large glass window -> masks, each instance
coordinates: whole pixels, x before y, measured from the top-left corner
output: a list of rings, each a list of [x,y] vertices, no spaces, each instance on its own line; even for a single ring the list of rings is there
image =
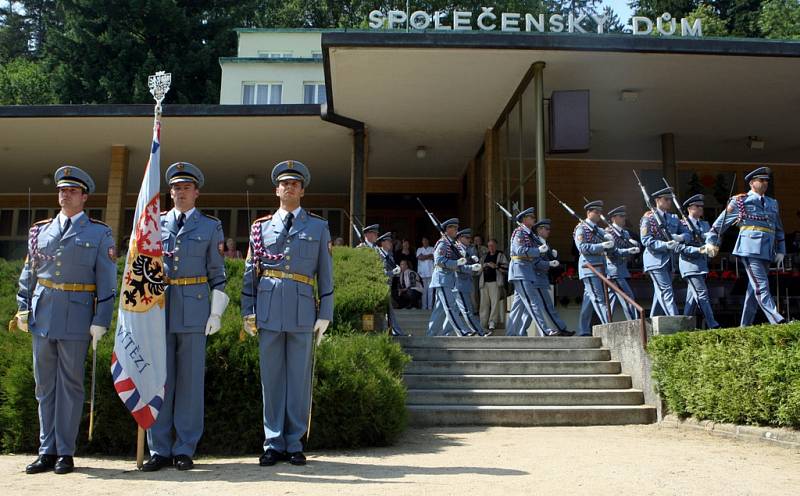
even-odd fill
[[[306,82],[304,85],[304,104],[319,104],[326,103],[326,91],[325,84],[320,82]]]
[[[273,83],[266,83],[246,82],[242,84],[242,104],[282,104],[282,83],[277,82]]]

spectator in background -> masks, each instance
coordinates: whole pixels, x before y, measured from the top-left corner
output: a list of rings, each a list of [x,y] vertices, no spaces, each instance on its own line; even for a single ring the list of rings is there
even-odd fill
[[[496,239],[489,239],[487,251],[481,258],[480,262],[483,269],[480,275],[480,290],[481,294],[480,317],[482,328],[493,331],[500,319],[500,310],[506,273],[508,268],[508,260],[505,254],[497,249],[497,243]]]
[[[333,243],[334,246],[345,246],[344,239],[341,237],[336,237]]]
[[[241,259],[242,255],[240,251],[236,249],[236,242],[231,238],[227,238],[225,245],[226,247],[223,254],[225,258]]]
[[[473,245],[477,251],[478,258],[482,258],[489,252],[488,248],[483,241],[482,236],[476,235],[473,239]]]
[[[476,311],[479,311],[481,299],[480,282],[481,274],[477,273],[473,275],[473,291],[472,296],[474,307]],[[476,234],[473,238],[473,247],[479,262],[485,256],[489,249],[484,244],[482,237]],[[487,328],[484,324],[483,329]]]
[[[422,246],[416,250],[417,268],[418,273],[422,280],[424,291],[422,301],[422,308],[428,310],[432,309],[432,294],[430,288],[431,279],[433,270],[434,248],[431,246],[428,238],[424,237],[421,240]]]
[[[410,242],[406,239],[403,239],[399,250],[395,251],[394,256],[395,261],[399,264],[400,262],[404,260],[408,262],[409,267],[413,270],[416,268],[416,256],[414,252],[410,246]]]
[[[399,309],[408,308],[420,308],[421,298],[424,291],[420,276],[410,268],[406,259],[399,262],[401,270],[396,287],[395,300]]]

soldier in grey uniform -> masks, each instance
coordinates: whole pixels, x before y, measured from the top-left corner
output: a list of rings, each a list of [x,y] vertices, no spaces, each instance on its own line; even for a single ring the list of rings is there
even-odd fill
[[[518,213],[515,219],[520,225],[512,233],[510,243],[511,261],[509,267],[509,280],[513,283],[516,295],[512,305],[506,329],[506,336],[528,336],[527,331],[532,322],[536,323],[538,330],[545,336],[557,336],[562,335],[560,329],[552,329],[544,317],[546,311],[545,304],[536,288],[537,276],[535,272],[535,266],[556,266],[553,260],[549,260],[545,257],[551,251],[548,245],[532,232],[535,221],[535,208],[531,207]]]
[[[465,253],[468,263],[459,267],[456,272],[456,283],[454,295],[457,307],[463,321],[469,330],[470,334],[476,334],[480,336],[490,335],[491,332],[487,333],[483,331],[480,321],[475,315],[472,294],[474,290],[473,279],[473,274],[479,273],[481,269],[481,265],[478,261],[477,253],[471,245],[470,241],[472,234],[471,229],[467,228],[456,232],[457,244]],[[443,334],[448,335],[454,331],[452,325],[447,325]]]
[[[362,242],[356,246],[360,248],[366,247],[367,248],[371,248],[377,251],[378,247],[377,241],[379,230],[380,228],[378,224],[375,224],[364,227],[362,230]]]
[[[606,252],[608,276],[626,295],[635,300],[635,295],[628,281],[630,274],[628,268],[628,259],[640,253],[639,244],[625,227],[625,222],[627,214],[625,205],[609,210],[608,215],[612,223],[604,230],[613,236],[615,250]],[[638,310],[615,292],[610,293],[610,304],[612,317],[617,301],[621,306],[627,320],[639,319]]]
[[[534,291],[538,296],[541,301],[541,306],[537,305],[532,308],[537,311],[543,311],[544,315],[539,316],[534,320],[537,322],[544,320],[545,314],[555,326],[558,331],[557,335],[567,336],[571,336],[575,334],[573,331],[569,331],[565,323],[555,308],[554,303],[550,295],[550,270],[560,266],[557,250],[551,248],[550,250],[537,260],[534,264],[534,270],[535,280],[533,284]],[[533,229],[541,240],[546,243],[551,233],[551,219],[544,218],[539,220],[533,225]],[[540,328],[543,334],[544,329]],[[545,334],[552,335],[552,332]]]
[[[721,235],[729,225],[738,225],[739,231],[733,254],[741,258],[748,275],[749,283],[744,302],[740,325],[745,326],[752,325],[756,312],[760,308],[772,324],[785,322],[785,318],[777,311],[775,302],[770,292],[768,275],[770,263],[774,261],[782,269],[786,250],[784,229],[781,222],[778,201],[766,195],[770,178],[771,170],[767,167],[760,167],[745,176],[750,188],[749,192],[740,194],[731,198],[725,211],[721,213],[714,223],[707,244],[707,254],[712,257],[717,254]]]
[[[701,310],[705,318],[708,328],[714,329],[720,327],[714,316],[706,283],[706,276],[708,272],[708,258],[706,254],[705,240],[710,237],[709,233],[710,227],[709,223],[702,219],[704,203],[704,195],[698,194],[686,200],[683,204],[689,214],[687,218],[688,224],[683,220],[680,221],[679,232],[685,239],[680,252],[679,267],[681,275],[687,282],[687,292],[684,310],[684,316],[695,316],[697,309]]]
[[[599,200],[587,203],[584,207],[586,214],[585,225],[582,221],[574,228],[574,242],[580,254],[578,265],[579,278],[584,282],[584,296],[579,318],[579,332],[581,336],[592,336],[592,310],[598,316],[602,324],[608,323],[610,318],[605,301],[606,296],[604,283],[590,270],[584,267],[585,263],[589,263],[602,274],[607,274],[606,254],[614,248],[614,239],[612,235],[603,231],[598,225],[603,207],[603,202]]]
[[[203,431],[204,419],[204,379],[207,336],[217,333],[221,326],[221,319],[230,298],[224,293],[226,281],[224,262],[224,236],[220,220],[201,213],[195,205],[205,180],[202,172],[194,165],[184,161],[170,165],[165,174],[175,208],[161,214],[161,232],[167,288],[166,293],[166,331],[167,375],[164,402],[155,423],[147,432],[150,459],[142,466],[142,471],[156,471],[173,464],[179,470],[190,470],[193,466],[192,458]]]
[[[384,265],[384,272],[387,278],[387,284],[391,290],[393,279],[400,274],[401,270],[394,260],[392,251],[393,243],[392,233],[388,232],[375,239],[377,245],[375,248],[382,260]],[[387,318],[390,336],[405,336],[398,322],[392,305],[390,300],[388,307]]]
[[[655,202],[656,212],[663,222],[663,229],[659,227],[659,223],[652,211],[646,211],[640,222],[640,236],[645,249],[643,259],[645,272],[649,274],[653,282],[654,293],[650,316],[667,315],[673,316],[679,314],[675,303],[672,282],[674,267],[673,256],[681,251],[684,237],[678,233],[679,227],[679,220],[677,216],[671,213],[673,190],[669,187],[655,192],[650,195]]]
[[[260,466],[270,466],[284,459],[295,465],[304,465],[306,461],[301,440],[308,428],[311,398],[314,337],[321,339],[333,316],[333,278],[330,233],[326,220],[303,209],[299,204],[312,177],[306,166],[298,161],[290,160],[277,164],[272,170],[271,179],[276,188],[276,195],[280,200],[280,207],[274,214],[257,219],[252,226],[243,282],[241,305],[245,332],[252,335],[258,334],[263,406],[264,452],[259,459]],[[314,295],[315,280],[318,293],[318,301]]]
[[[58,169],[54,175],[61,211],[55,218],[37,222],[29,229],[28,254],[20,277],[17,298],[19,310],[11,325],[32,334],[33,364],[40,428],[39,457],[25,469],[29,475],[53,469],[58,475],[73,472],[75,447],[84,399],[84,364],[90,339],[94,348],[111,323],[116,289],[116,253],[111,229],[101,222],[90,218],[83,211],[89,194],[94,193],[95,185],[90,175],[77,167],[66,166]]]
[[[467,259],[456,243],[456,236],[460,219],[452,218],[445,221],[439,226],[443,234],[434,247],[434,267],[430,286],[434,293],[434,306],[428,326],[427,335],[432,336],[443,335],[445,331],[452,330],[458,336],[469,336],[471,332],[462,317],[456,299],[456,272],[463,266],[467,264]]]

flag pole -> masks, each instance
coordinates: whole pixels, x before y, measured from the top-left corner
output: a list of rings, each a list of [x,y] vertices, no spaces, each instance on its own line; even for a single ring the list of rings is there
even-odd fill
[[[140,426],[138,426],[137,439],[136,462],[137,469],[141,470],[143,466],[144,462],[144,454],[145,434],[145,430]]]

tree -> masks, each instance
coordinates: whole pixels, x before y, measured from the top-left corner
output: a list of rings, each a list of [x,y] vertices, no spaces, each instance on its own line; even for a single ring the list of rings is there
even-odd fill
[[[692,25],[695,19],[700,19],[702,23],[702,31],[704,36],[724,37],[729,35],[728,34],[725,21],[721,19],[711,6],[707,4],[699,4],[696,9],[686,15]]]
[[[25,21],[25,16],[18,11],[11,2],[0,8],[0,65],[17,57],[28,55],[28,33]]]
[[[674,18],[688,17],[693,13],[697,14],[698,8],[703,7],[703,12],[713,12],[714,16],[722,20],[724,24],[724,30],[729,36],[746,37],[758,37],[762,35],[757,21],[760,12],[761,0],[755,0],[631,0],[630,5],[636,14],[646,16],[653,19],[665,12],[671,13]],[[721,32],[716,25],[712,30],[716,32]],[[706,35],[705,18],[703,30]]]
[[[800,0],[768,0],[762,4],[759,22],[759,27],[766,38],[794,40],[800,40]]]
[[[57,97],[51,86],[51,80],[46,71],[42,68],[41,63],[21,58],[17,58],[4,65],[0,66],[0,105],[19,105],[50,104],[57,103]]]

